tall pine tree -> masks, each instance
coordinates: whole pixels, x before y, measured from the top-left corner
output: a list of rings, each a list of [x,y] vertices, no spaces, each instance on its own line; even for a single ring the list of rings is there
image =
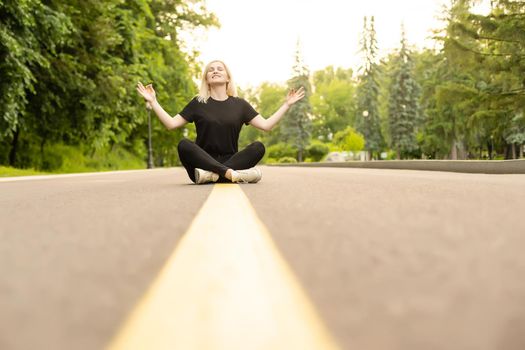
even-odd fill
[[[367,159],[372,159],[374,152],[380,152],[384,145],[384,141],[380,126],[380,121],[378,104],[379,90],[378,80],[379,68],[376,59],[378,49],[374,24],[374,16],[371,17],[368,23],[365,15],[364,20],[363,34],[361,40],[361,52],[364,59],[364,63],[360,70],[362,72],[359,78],[360,83],[358,87],[357,94],[358,105],[356,118],[358,131],[364,135],[366,142],[365,148],[367,152]]]
[[[410,50],[407,45],[404,28],[402,28],[401,48],[395,60],[395,66],[389,91],[390,91],[388,111],[391,146],[396,152],[397,159],[408,156],[418,148],[416,137],[416,133],[418,126],[420,117],[419,108],[419,102],[420,88],[414,77],[413,71],[414,65]]]
[[[490,2],[491,6],[489,14],[475,14],[472,9],[475,2],[471,0],[453,0],[447,30],[447,35],[444,39],[444,52],[448,59],[463,72],[467,72],[471,75],[473,82],[461,87],[467,91],[472,91],[462,104],[470,103],[472,107],[467,115],[471,139],[480,145],[486,144],[490,159],[494,150],[498,149],[505,153],[505,158],[515,158],[517,146],[522,149],[523,142],[522,131],[524,127],[521,115],[525,113],[525,82],[523,78],[525,74],[525,1],[495,0]]]
[[[303,161],[304,152],[309,144],[311,132],[311,121],[310,117],[312,109],[308,99],[311,94],[311,87],[309,79],[309,71],[304,63],[300,48],[300,44],[298,40],[295,55],[295,62],[293,68],[293,76],[288,82],[288,88],[297,90],[302,86],[305,90],[305,97],[294,104],[288,112],[286,117],[283,122],[282,130],[285,140],[293,145],[297,150],[297,159],[299,162]]]

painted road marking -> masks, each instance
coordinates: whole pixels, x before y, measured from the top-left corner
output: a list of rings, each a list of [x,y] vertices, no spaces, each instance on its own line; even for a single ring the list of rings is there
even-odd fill
[[[325,327],[285,261],[280,255],[267,230],[257,216],[248,199],[238,184],[216,184],[207,200],[155,281],[139,303],[108,348],[112,349],[171,349],[198,350],[217,349],[231,350],[284,349],[338,349],[337,345]]]

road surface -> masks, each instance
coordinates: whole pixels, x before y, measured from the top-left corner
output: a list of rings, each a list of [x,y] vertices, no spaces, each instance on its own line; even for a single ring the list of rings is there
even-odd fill
[[[444,349],[509,350],[525,348],[525,237],[525,221],[522,216],[525,200],[525,175],[495,175],[393,170],[338,168],[281,168],[263,167],[263,180],[257,184],[223,186],[240,187],[323,324],[341,349]],[[106,347],[122,328],[125,321],[173,254],[216,185],[192,186],[181,168],[0,181],[0,349],[100,349]],[[227,211],[236,214],[235,204]]]

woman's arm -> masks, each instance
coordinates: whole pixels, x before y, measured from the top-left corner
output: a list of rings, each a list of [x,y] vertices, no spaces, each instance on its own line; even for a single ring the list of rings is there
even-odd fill
[[[172,117],[165,111],[159,103],[155,100],[154,102],[150,103],[153,110],[156,114],[162,123],[168,130],[172,130],[180,127],[189,122],[178,114],[176,116]]]
[[[151,84],[144,87],[142,83],[139,82],[137,85],[137,90],[143,97],[149,106],[155,113],[164,126],[169,130],[172,130],[180,127],[188,123],[183,117],[178,114],[176,116],[172,117],[162,108],[156,99],[156,94]]]
[[[280,120],[284,115],[289,108],[289,104],[288,106],[285,102],[272,116],[266,119],[259,114],[250,121],[250,125],[251,125],[261,130],[266,131],[270,131]]]
[[[304,89],[302,86],[298,91],[292,90],[287,95],[286,101],[273,115],[266,119],[259,114],[250,121],[251,125],[261,130],[266,131],[270,131],[281,119],[289,108],[295,103],[304,97],[305,93]]]

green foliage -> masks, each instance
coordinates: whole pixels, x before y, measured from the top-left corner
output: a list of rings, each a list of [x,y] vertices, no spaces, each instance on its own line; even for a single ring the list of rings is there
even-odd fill
[[[119,146],[115,146],[111,149],[100,150],[93,153],[83,147],[70,146],[62,144],[55,144],[47,148],[40,158],[41,162],[39,168],[51,172],[63,173],[84,172],[110,170],[139,169],[144,168],[144,159],[140,158]]]
[[[297,162],[296,158],[292,157],[283,157],[277,160],[278,163],[297,163]]]
[[[296,157],[297,155],[297,151],[292,145],[282,142],[275,144],[267,147],[266,152],[268,156],[268,158],[278,159],[284,157]]]
[[[243,91],[239,94],[241,96],[251,103],[262,116],[267,118],[274,114],[284,103],[287,92],[286,86],[270,83],[263,83],[255,89]],[[239,142],[239,147],[242,148],[255,141],[260,141],[269,146],[282,141],[283,137],[279,123],[269,132],[264,132],[253,127],[243,127],[241,131]]]
[[[196,53],[185,53],[178,37],[179,32],[218,24],[216,18],[206,11],[203,0],[188,2],[180,0],[168,1],[122,0],[94,1],[73,0],[68,2],[58,1],[25,0],[0,2],[1,15],[0,20],[0,55],[5,58],[0,63],[1,78],[0,87],[0,162],[23,167],[42,167],[55,168],[59,162],[57,158],[40,159],[27,152],[36,148],[38,154],[46,154],[46,148],[58,145],[72,145],[93,154],[121,148],[143,158],[147,134],[147,120],[144,105],[135,91],[136,81],[153,82],[159,99],[166,110],[174,114],[180,111],[196,91],[193,78],[200,69],[195,61]],[[160,165],[176,165],[178,161],[175,144],[182,136],[183,130],[168,134],[161,124],[154,121],[153,142],[156,163]]]
[[[147,113],[135,90],[136,81],[153,82],[160,102],[170,114],[178,113],[196,92],[194,79],[201,69],[196,62],[197,52],[187,52],[180,33],[218,25],[218,20],[205,9],[205,1],[115,0],[70,0],[66,2],[57,0],[0,0],[0,164],[53,171],[90,171],[100,169],[118,169],[145,166],[147,134]],[[306,97],[291,108],[281,123],[270,132],[264,133],[253,128],[243,128],[239,144],[241,148],[258,139],[267,145],[266,161],[277,161],[289,157],[311,160],[321,159],[327,147],[357,151],[363,149],[377,153],[390,144],[396,156],[438,158],[514,157],[516,147],[525,144],[525,1],[492,0],[490,13],[481,15],[472,11],[475,0],[454,0],[444,14],[446,25],[435,35],[443,43],[441,51],[426,50],[411,53],[403,38],[399,52],[377,62],[377,45],[372,17],[365,22],[362,42],[363,65],[356,80],[351,69],[328,67],[313,73],[310,87],[310,74],[303,62],[298,48],[292,77],[285,86],[269,83],[243,93],[264,117],[270,117],[284,102],[288,88],[306,87]],[[153,115],[153,152],[156,166],[179,165],[175,144],[183,137],[195,138],[194,124],[168,133]],[[333,146],[318,141],[333,141]]]
[[[509,143],[515,139],[509,135],[520,134],[520,120],[516,116],[524,112],[525,104],[525,86],[523,78],[525,74],[525,20],[525,3],[520,1],[492,1],[490,14],[482,15],[472,13],[471,9],[474,3],[466,0],[459,0],[453,2],[447,13],[449,20],[446,27],[441,31],[441,38],[444,47],[443,58],[451,71],[455,72],[458,76],[441,77],[441,95],[436,107],[442,109],[448,107],[449,114],[456,114],[449,121],[452,130],[450,158],[462,157],[477,151],[479,158],[484,153],[483,148],[487,149],[489,158],[493,158],[493,151],[498,149],[508,157]]]
[[[506,141],[510,143],[521,145],[525,143],[525,116],[523,112],[522,112],[514,116],[512,120],[512,125],[509,129],[506,137]]]
[[[315,92],[311,95],[310,100],[312,107],[313,116],[312,127],[312,137],[322,140],[327,141],[331,140],[336,132],[354,123],[355,107],[355,83],[352,78],[353,73],[351,69],[336,68],[330,66],[322,70],[314,72],[313,77],[313,81],[315,88]]]
[[[364,20],[364,27],[361,44],[361,53],[364,57],[364,64],[361,68],[361,74],[359,77],[359,85],[357,91],[357,108],[356,123],[357,129],[364,135],[366,142],[365,148],[371,153],[379,152],[385,147],[385,143],[381,129],[379,111],[379,89],[378,78],[380,73],[380,69],[376,61],[377,46],[376,35],[374,27],[374,17],[372,16],[367,25],[367,16]]]
[[[21,128],[27,127],[24,118],[28,101],[28,93],[34,93],[37,80],[34,70],[51,68],[51,58],[57,54],[57,46],[62,45],[73,29],[69,18],[64,14],[59,12],[37,0],[26,0],[20,1],[6,0],[0,2],[0,58],[0,74],[1,78],[0,83],[0,142],[13,138],[15,131]]]
[[[289,88],[297,90],[302,87],[305,91],[305,97],[297,102],[290,108],[284,121],[281,130],[285,140],[293,145],[297,150],[297,159],[300,163],[303,159],[303,154],[309,143],[311,132],[311,116],[312,108],[309,101],[309,97],[312,93],[312,89],[309,80],[309,73],[308,68],[304,65],[298,45],[295,58],[295,64],[293,68],[294,76],[288,82]]]
[[[353,79],[351,70],[329,67],[313,73],[311,101],[312,137],[317,140],[327,141],[349,125],[366,135],[366,149],[384,150],[387,143],[393,150],[386,149],[389,159],[393,157],[441,159],[513,157],[517,147],[524,144],[525,74],[525,2],[507,1],[491,1],[491,13],[484,15],[474,14],[472,10],[473,0],[454,0],[444,14],[447,19],[445,28],[436,32],[436,38],[444,43],[442,50],[410,51],[403,36],[399,51],[386,57],[378,63],[374,60],[377,49],[372,22],[366,24],[362,43],[363,65],[357,82]],[[271,144],[285,141],[293,144],[284,131],[286,118],[275,138],[265,134],[260,138]],[[333,150],[341,149],[339,137],[334,142]],[[368,125],[362,111],[367,111],[370,118]],[[276,105],[270,108],[272,113],[277,109]],[[301,67],[297,72],[307,72]],[[306,150],[304,156],[311,159]]]
[[[365,140],[363,135],[359,133],[352,127],[348,127],[336,133],[333,140],[333,144],[337,147],[337,150],[342,151],[347,151],[358,152],[364,149],[365,145]]]
[[[394,70],[389,91],[389,101],[388,108],[389,128],[391,147],[397,151],[398,157],[407,156],[417,149],[416,135],[420,122],[420,114],[419,99],[420,89],[419,85],[415,79],[413,71],[414,67],[413,59],[406,43],[404,29],[402,32],[401,47],[394,63]]]
[[[37,171],[33,169],[19,169],[10,167],[0,166],[0,177],[9,177],[22,176],[43,175],[50,174],[46,172]]]
[[[306,150],[306,155],[310,160],[315,162],[319,161],[325,157],[330,151],[330,146],[320,141],[314,140],[310,143],[310,144]]]

